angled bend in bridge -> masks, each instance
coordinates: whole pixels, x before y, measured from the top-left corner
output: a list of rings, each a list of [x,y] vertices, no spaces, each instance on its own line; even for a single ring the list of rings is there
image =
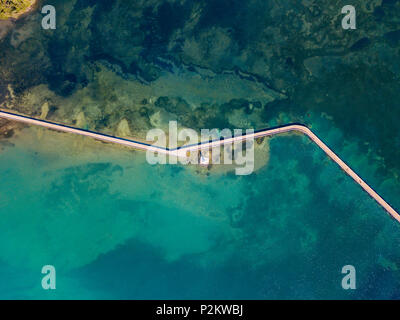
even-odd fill
[[[43,127],[63,132],[71,133],[90,137],[102,141],[114,143],[133,148],[175,156],[181,156],[186,157],[186,152],[191,151],[211,148],[240,141],[290,132],[299,132],[306,135],[334,161],[341,167],[344,172],[348,175],[358,184],[381,206],[395,219],[400,223],[400,215],[376,192],[342,160],[306,126],[301,124],[291,124],[275,128],[267,129],[244,135],[220,140],[211,141],[189,146],[185,146],[175,149],[171,149],[159,147],[137,141],[130,140],[116,137],[91,131],[72,127],[47,121],[2,111],[0,111],[0,118],[4,118],[10,120]]]

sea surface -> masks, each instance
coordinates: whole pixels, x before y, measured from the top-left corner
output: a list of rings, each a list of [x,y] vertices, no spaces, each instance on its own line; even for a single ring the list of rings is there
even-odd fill
[[[314,145],[304,137],[297,135],[270,138],[270,162],[252,175],[217,174],[204,175],[189,167],[174,165],[150,166],[145,160],[144,154],[83,138],[36,128],[26,128],[2,147],[0,155],[0,276],[0,297],[4,299],[236,299],[351,299],[399,298],[400,273],[398,269],[400,230],[398,224]],[[56,290],[44,291],[41,286],[41,267],[52,264],[56,269],[57,281]],[[341,271],[346,264],[356,267],[357,290],[343,290],[341,286],[343,275]],[[386,192],[387,200],[395,200],[395,193],[381,184],[378,189]]]
[[[255,173],[237,177],[232,171],[176,165],[148,165],[144,153],[40,128],[27,127],[3,132],[5,127],[0,127],[0,299],[400,299],[400,226],[348,176],[306,137],[296,134],[267,138],[257,151]],[[36,11],[17,21],[0,26],[0,108],[107,134],[143,140],[150,128],[167,129],[170,120],[178,121],[178,126],[195,129],[262,129],[295,122],[307,125],[389,203],[400,212],[400,79],[398,18],[400,14],[400,1],[354,0],[358,17],[356,30],[342,30],[341,1],[191,0],[53,0],[57,15],[57,30],[43,30],[40,7],[46,2],[40,0]],[[341,269],[347,265],[355,266],[357,290],[343,290]],[[56,270],[56,290],[42,290],[43,265],[53,265]]]

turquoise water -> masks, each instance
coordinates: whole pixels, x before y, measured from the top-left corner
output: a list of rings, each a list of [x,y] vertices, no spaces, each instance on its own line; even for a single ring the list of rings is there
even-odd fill
[[[0,154],[0,298],[89,299],[99,298],[122,299],[248,299],[399,298],[400,275],[398,270],[400,230],[398,225],[369,197],[316,147],[302,136],[277,137],[270,140],[270,163],[252,175],[244,176],[214,173],[208,176],[196,173],[194,169],[178,166],[149,166],[141,152],[123,151],[108,145],[36,129],[26,129],[22,135],[11,140],[14,145],[4,145]],[[41,288],[41,267],[48,264],[54,265],[57,271],[57,290],[47,292]],[[341,267],[354,264],[357,272],[357,291],[346,291],[341,288]],[[353,150],[353,156],[344,148],[338,152],[373,179],[373,166]],[[396,188],[386,188],[390,181],[374,182],[374,187],[383,192],[388,201],[396,201]],[[334,146],[341,138],[339,131],[325,129],[322,133]]]

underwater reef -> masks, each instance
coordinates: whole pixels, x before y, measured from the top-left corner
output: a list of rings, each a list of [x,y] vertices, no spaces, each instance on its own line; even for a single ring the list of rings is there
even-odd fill
[[[396,130],[400,112],[400,63],[398,58],[400,51],[398,19],[400,15],[400,2],[396,0],[359,0],[352,2],[357,10],[357,29],[349,31],[341,28],[343,1],[313,0],[293,1],[246,1],[230,0],[170,1],[162,0],[132,1],[54,0],[53,4],[57,10],[57,30],[41,30],[41,13],[33,13],[0,41],[0,107],[40,117],[43,105],[48,104],[47,119],[85,127],[108,133],[117,133],[122,120],[132,136],[142,138],[150,127],[164,127],[169,120],[177,120],[180,126],[194,128],[253,128],[258,129],[290,122],[299,122],[313,126],[311,114],[328,116],[348,139],[358,143],[362,151],[384,158],[382,170],[400,172],[400,133]]]

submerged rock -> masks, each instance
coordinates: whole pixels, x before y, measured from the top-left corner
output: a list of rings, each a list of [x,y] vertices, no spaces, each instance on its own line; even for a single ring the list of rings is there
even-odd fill
[[[84,128],[86,125],[87,124],[85,116],[83,112],[82,111],[77,115],[76,120],[76,126],[80,128]]]
[[[42,119],[46,119],[47,116],[49,112],[49,106],[48,102],[46,102],[42,105],[41,109],[41,113],[40,118]]]
[[[126,119],[122,119],[118,126],[117,131],[117,135],[119,136],[126,137],[131,136],[131,133],[128,122]]]

